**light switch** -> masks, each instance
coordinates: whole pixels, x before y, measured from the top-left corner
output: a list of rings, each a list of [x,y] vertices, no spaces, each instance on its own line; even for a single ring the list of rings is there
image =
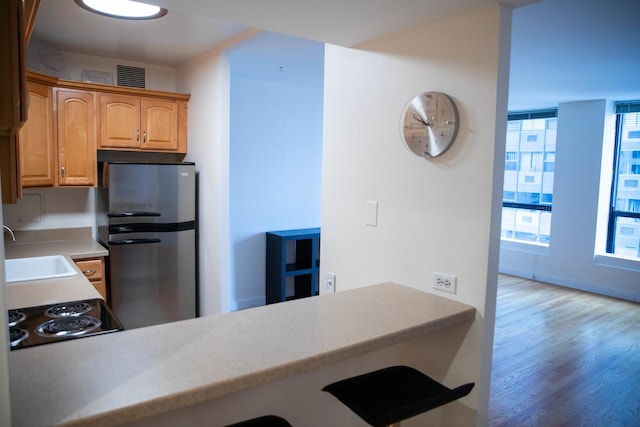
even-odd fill
[[[378,202],[376,201],[367,201],[366,216],[366,225],[370,226],[377,227],[378,204]]]

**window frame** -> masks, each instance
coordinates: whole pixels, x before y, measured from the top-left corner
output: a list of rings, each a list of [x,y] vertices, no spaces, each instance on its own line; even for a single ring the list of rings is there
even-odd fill
[[[526,120],[538,119],[557,118],[557,108],[518,112],[512,112],[508,113],[507,121]],[[544,204],[545,205],[539,204],[516,202],[504,202],[504,195],[502,207],[520,209],[538,210],[550,212],[552,211],[552,203]],[[544,172],[544,166],[545,160],[543,155],[542,163],[543,161],[543,166],[541,172]],[[505,161],[506,163],[506,156]]]
[[[615,256],[616,225],[619,218],[630,218],[640,220],[640,212],[634,212],[616,209],[616,203],[620,178],[619,174],[623,134],[623,115],[627,113],[640,113],[640,100],[636,101],[616,102],[616,126],[614,152],[612,172],[612,179],[607,230],[606,249],[606,253]]]
[[[544,212],[552,213],[552,201],[545,201],[544,193],[540,193],[540,201],[537,203],[515,202],[516,196],[513,201],[505,201],[505,192],[503,186],[503,192],[502,209],[524,210]],[[512,121],[557,118],[557,108],[548,108],[546,109],[525,111],[513,112],[509,112],[507,118],[507,122]],[[511,237],[503,238],[501,230],[501,240],[504,245],[506,241],[510,244],[534,246],[546,249],[549,244],[549,239],[545,242],[539,241],[531,241]],[[505,167],[503,172],[519,170],[522,159],[522,151],[516,151],[516,159],[507,160],[507,157],[510,152],[505,152]],[[546,156],[542,154],[540,170],[533,170],[530,172],[540,173],[555,172],[555,155],[552,163]],[[554,164],[553,171],[546,171],[548,162]],[[507,169],[507,162],[515,163],[515,169]],[[539,240],[541,235],[538,235]]]

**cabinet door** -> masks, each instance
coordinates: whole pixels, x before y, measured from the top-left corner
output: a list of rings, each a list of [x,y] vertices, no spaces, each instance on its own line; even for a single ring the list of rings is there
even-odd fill
[[[21,129],[18,136],[20,163],[21,181],[23,187],[40,187],[53,186],[55,182],[54,162],[55,158],[55,146],[53,136],[53,110],[51,94],[51,87],[36,83],[28,83],[29,97],[29,119]]]
[[[24,14],[23,4],[21,0],[0,1],[0,54],[2,58],[0,62],[0,122],[0,166],[2,203],[15,203],[20,196],[19,163],[17,155],[17,145],[16,138],[17,132],[27,117],[25,61]]]
[[[0,110],[0,134],[9,135],[20,128],[27,117],[26,87],[25,46],[25,35],[24,6],[22,0],[5,0],[0,3],[0,54],[2,58],[0,62]]]
[[[140,98],[124,95],[99,94],[99,129],[98,133],[99,141],[99,147],[104,148],[140,148],[141,135],[140,120]]]
[[[141,102],[141,120],[143,133],[141,147],[143,150],[166,151],[178,151],[178,109],[176,101],[169,101],[143,98]]]
[[[58,186],[95,186],[96,180],[96,165],[97,161],[95,123],[95,109],[94,92],[67,90],[57,90],[56,97],[58,133]]]
[[[104,271],[104,260],[102,257],[90,258],[74,260],[82,272],[101,295],[105,302],[107,301],[107,295]]]

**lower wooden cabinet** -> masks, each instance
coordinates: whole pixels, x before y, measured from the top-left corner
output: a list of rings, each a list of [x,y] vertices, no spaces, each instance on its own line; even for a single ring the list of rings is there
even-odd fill
[[[104,259],[103,257],[92,258],[78,259],[74,260],[76,264],[91,283],[100,294],[105,301],[107,301],[107,294],[105,274]]]

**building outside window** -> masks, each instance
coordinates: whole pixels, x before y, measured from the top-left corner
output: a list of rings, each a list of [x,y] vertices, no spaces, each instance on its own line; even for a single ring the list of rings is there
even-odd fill
[[[506,148],[501,239],[545,245],[549,245],[553,194],[553,184],[555,165],[557,110],[550,110],[514,113],[510,113],[508,117]]]
[[[617,123],[612,192],[610,207],[607,242],[607,252],[620,256],[638,259],[640,255],[640,101],[633,102],[621,102],[616,104]]]

